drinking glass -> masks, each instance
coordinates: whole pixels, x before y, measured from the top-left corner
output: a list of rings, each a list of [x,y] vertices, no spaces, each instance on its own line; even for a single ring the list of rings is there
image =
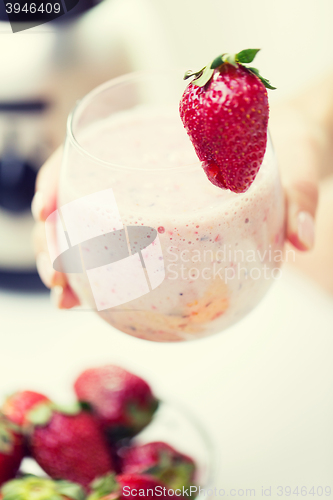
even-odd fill
[[[69,118],[59,188],[59,207],[55,216],[57,227],[57,246],[53,258],[55,268],[67,273],[69,283],[80,299],[82,306],[93,309],[112,326],[132,336],[159,342],[197,339],[221,331],[242,318],[257,305],[275,279],[279,279],[284,237],[284,201],[275,154],[269,136],[264,161],[255,180],[246,193],[238,194],[213,186],[205,174],[179,117],[178,105],[185,87],[180,71],[129,74],[106,83],[93,91],[80,101]]]

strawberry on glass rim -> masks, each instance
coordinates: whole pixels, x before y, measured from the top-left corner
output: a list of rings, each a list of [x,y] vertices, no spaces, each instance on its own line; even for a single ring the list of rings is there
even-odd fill
[[[248,189],[254,180],[262,163],[266,149],[269,111],[267,89],[276,89],[266,79],[262,77],[257,69],[246,65],[251,63],[260,49],[248,49],[235,54],[223,54],[215,58],[212,63],[197,72],[187,71],[183,79],[194,78],[184,91],[180,104],[180,116],[208,178],[213,184],[221,188],[229,189],[236,193],[243,193]]]

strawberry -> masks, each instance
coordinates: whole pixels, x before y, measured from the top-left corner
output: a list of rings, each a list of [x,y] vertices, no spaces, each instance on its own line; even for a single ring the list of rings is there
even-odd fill
[[[0,416],[0,485],[12,478],[14,478],[19,468],[24,455],[24,445],[20,429],[9,421],[4,416]]]
[[[153,500],[156,500],[162,496],[165,498],[173,496],[168,494],[166,487],[155,478],[148,475],[128,474],[124,474],[116,476],[112,474],[95,480],[92,484],[92,492],[90,496],[88,496],[87,500],[137,500],[138,497],[147,497]]]
[[[195,469],[195,462],[189,457],[180,453],[169,445],[163,442],[152,442],[147,444],[129,447],[120,449],[119,453],[122,459],[122,469],[123,473],[136,474],[148,474],[154,476],[167,486],[173,489],[187,487],[193,484]]]
[[[74,386],[77,396],[80,401],[89,405],[97,416],[108,436],[112,441],[126,437],[130,437],[136,434],[149,424],[158,405],[158,401],[153,394],[148,384],[141,378],[115,365],[109,365],[96,368],[92,368],[85,371],[80,375],[76,381]]]
[[[54,481],[49,479],[32,476],[28,476],[19,479],[15,479],[6,483],[0,490],[0,500],[85,500],[86,496],[82,487],[77,484],[65,481]]]
[[[50,402],[31,411],[27,416],[28,425],[26,427],[31,453],[33,457],[46,473],[54,479],[63,479],[76,482],[87,488],[91,481],[100,476],[113,471],[113,464],[103,435],[99,425],[93,416],[78,406],[72,409],[61,409]]]
[[[41,403],[49,401],[47,397],[42,394],[36,392],[30,391],[19,391],[8,397],[2,407],[1,412],[11,421],[15,424],[19,426],[23,426],[25,419],[26,414],[34,407]]]
[[[209,180],[215,185],[221,188],[225,188],[237,193],[245,192],[255,179],[263,160],[266,148],[269,110],[267,93],[266,88],[274,89],[267,80],[261,77],[257,69],[244,65],[252,62],[259,49],[248,49],[235,54],[224,54],[216,58],[212,63],[196,73],[187,72],[184,78],[195,77],[185,90],[180,103],[180,115],[184,126],[192,142],[198,157]]]

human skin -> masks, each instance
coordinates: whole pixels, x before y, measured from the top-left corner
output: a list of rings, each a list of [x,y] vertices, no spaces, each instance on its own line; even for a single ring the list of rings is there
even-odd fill
[[[286,242],[297,250],[294,264],[333,293],[333,259],[331,250],[333,241],[333,222],[330,216],[333,208],[333,92],[333,72],[317,82],[296,97],[276,106],[272,106],[269,126],[279,161],[287,208],[286,213]],[[32,211],[37,222],[34,233],[37,267],[42,280],[47,287],[51,288],[54,301],[59,308],[68,309],[79,304],[79,300],[67,283],[66,275],[55,271],[52,266],[47,250],[44,225],[46,218],[57,208],[57,191],[62,151],[60,147],[42,167],[37,178],[36,191],[32,206]],[[316,227],[316,244],[315,241],[315,222],[319,191],[321,195]]]
[[[297,219],[295,215],[301,206],[316,218],[316,238],[308,248],[303,248],[296,244],[297,249],[310,251],[295,252],[295,258],[292,264],[333,295],[333,257],[332,253],[333,237],[333,157],[333,71],[315,82],[296,97],[272,108],[271,112],[270,129],[272,134],[274,146],[278,156],[283,184],[285,189],[288,206],[288,239],[293,242],[293,234],[296,230]]]

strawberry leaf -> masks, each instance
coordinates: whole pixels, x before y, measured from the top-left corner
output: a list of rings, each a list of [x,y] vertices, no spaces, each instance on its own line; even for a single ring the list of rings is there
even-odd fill
[[[226,54],[222,54],[214,59],[210,66],[211,69],[215,69],[222,65],[224,61],[223,60],[223,56]]]
[[[155,400],[149,407],[143,408],[137,403],[127,403],[127,414],[130,420],[130,424],[132,428],[138,431],[142,429],[148,425],[151,421],[154,413],[157,409],[159,404],[158,400]]]
[[[8,482],[2,487],[0,492],[2,496],[0,497],[4,500],[12,500],[21,499],[18,495],[16,480],[11,480],[13,481]]]
[[[237,68],[239,64],[249,70],[259,78],[266,88],[273,90],[277,89],[271,85],[269,81],[261,76],[256,68],[245,66],[252,62],[260,49],[246,49],[235,54],[229,53],[225,53],[215,58],[210,65],[207,66],[197,72],[187,71],[184,76],[184,80],[185,80],[191,77],[196,77],[192,80],[192,84],[199,87],[205,86],[213,76],[214,70],[226,63],[230,64]]]
[[[56,491],[61,495],[69,498],[75,500],[85,500],[85,495],[84,491],[80,485],[66,481],[58,481],[56,484]]]
[[[246,64],[251,63],[254,59],[256,55],[260,50],[261,49],[245,49],[247,50],[243,50],[236,54],[236,59],[239,63],[243,64],[245,63]]]
[[[78,414],[80,413],[82,408],[81,407],[80,403],[76,402],[66,405],[53,404],[54,411],[55,410],[65,415],[73,416]]]
[[[64,500],[64,497],[59,492],[55,491],[55,485],[56,483],[49,479],[36,477],[37,476],[28,475],[21,478],[12,480],[3,485],[1,492],[1,500],[25,500],[29,499],[40,500]],[[84,496],[76,500],[84,500]]]
[[[193,76],[199,77],[205,69],[205,67],[200,70],[196,72],[194,72],[191,70],[186,71],[183,78],[185,80]]]
[[[227,53],[222,56],[223,58],[223,62],[227,62],[237,68],[236,54],[231,54]]]
[[[82,410],[88,412],[92,412],[92,407],[90,403],[84,401],[80,401],[80,404],[79,402],[81,409]]]
[[[266,88],[270,89],[271,90],[275,90],[276,88],[277,87],[273,87],[268,80],[262,77],[259,72],[258,69],[251,67],[247,68],[249,70],[253,73],[259,78]]]
[[[27,416],[27,420],[32,424],[38,426],[44,426],[49,423],[52,417],[53,411],[52,406],[49,404],[41,404],[39,405],[38,405],[29,412]]]
[[[17,434],[21,434],[22,432],[22,430],[20,426],[9,420],[0,412],[0,430],[1,432],[1,428],[5,428]]]
[[[115,493],[115,498],[121,497],[120,486],[118,482],[117,482],[115,474],[112,473],[105,476],[96,479],[92,482],[90,486],[93,493],[89,498],[89,500],[96,500],[102,498],[107,495]]]
[[[211,78],[214,72],[214,69],[213,69],[208,66],[206,66],[203,71],[201,75],[196,79],[195,78],[192,82],[193,85],[201,87],[205,86]]]

